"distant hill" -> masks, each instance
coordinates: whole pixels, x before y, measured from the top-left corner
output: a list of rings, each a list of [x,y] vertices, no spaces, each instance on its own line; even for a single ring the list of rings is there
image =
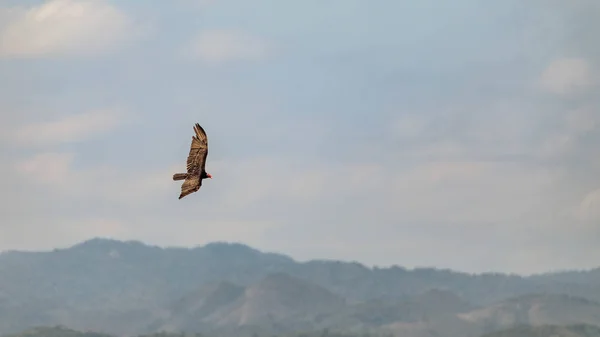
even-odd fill
[[[63,326],[54,326],[52,327],[39,327],[26,330],[15,334],[5,335],[2,337],[118,337],[113,335],[109,335],[93,332],[86,332],[74,330]],[[326,330],[314,331],[289,334],[275,335],[269,335],[268,337],[390,337],[372,334],[362,334],[334,332]],[[181,333],[157,332],[157,333],[137,335],[131,337],[216,337],[219,335],[208,335],[197,333]],[[252,334],[257,337],[267,337],[256,334]]]
[[[397,336],[407,336],[422,337],[440,335],[448,337],[472,336],[476,337],[484,334],[522,326],[562,325],[600,325],[600,305],[593,301],[566,295],[542,294],[532,294],[509,299],[487,306],[467,311],[458,312],[453,315],[443,315],[431,316],[421,320],[410,322],[399,320],[383,327]]]
[[[582,298],[565,295],[543,294],[532,294],[510,299],[499,303],[466,313],[457,315],[462,319],[475,323],[481,326],[485,326],[489,329],[500,329],[518,325],[539,325],[550,324],[559,325],[582,324],[600,324],[600,303]]]
[[[345,309],[345,300],[324,288],[285,274],[277,273],[268,275],[260,281],[245,288],[239,287],[229,283],[222,282],[214,286],[204,287],[199,291],[183,297],[173,308],[170,314],[159,323],[155,323],[151,330],[166,331],[208,331],[213,328],[239,326],[259,327],[272,333],[293,330],[311,329],[319,316],[333,313]]]
[[[110,335],[93,332],[86,332],[78,331],[61,326],[55,326],[53,327],[38,327],[26,330],[19,333],[18,334],[6,335],[6,337],[114,337]]]
[[[567,326],[546,325],[542,326],[520,326],[505,330],[487,334],[481,337],[600,337],[600,327],[589,325],[573,325]]]
[[[597,303],[600,299],[600,269],[588,271],[571,271],[525,277],[501,274],[473,274],[428,268],[407,269],[400,267],[370,268],[355,262],[329,261],[312,261],[301,263],[285,255],[263,252],[239,243],[214,243],[193,248],[161,248],[134,241],[92,239],[68,248],[45,252],[7,252],[0,254],[0,334],[18,332],[32,327],[62,325],[79,330],[124,335],[134,335],[161,331],[219,332],[220,336],[259,333],[287,333],[325,329],[368,332],[383,331],[411,336],[426,336],[445,331],[444,336],[470,336],[523,323],[549,324],[554,322],[600,324]]]

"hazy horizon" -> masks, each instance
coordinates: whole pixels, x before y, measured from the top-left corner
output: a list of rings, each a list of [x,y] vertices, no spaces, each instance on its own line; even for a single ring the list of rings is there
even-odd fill
[[[433,266],[467,272],[495,271],[529,274],[555,270],[597,268],[600,255],[600,46],[593,32],[600,31],[600,1],[486,1],[463,0],[447,3],[428,1],[309,0],[298,2],[227,0],[122,1],[112,0],[5,0],[0,3],[0,165],[3,187],[0,191],[0,250],[46,250],[100,236],[172,246],[200,245],[215,241],[241,242],[264,251],[277,251],[303,261],[325,257],[370,265]],[[214,178],[205,182],[199,192],[177,200],[181,182],[171,181],[172,173],[183,172],[195,122],[204,126],[210,142],[206,169]]]
[[[236,245],[242,245],[266,254],[276,254],[285,256],[299,263],[305,263],[315,261],[338,261],[346,263],[357,263],[369,269],[378,268],[388,268],[399,267],[407,270],[422,269],[427,269],[448,270],[459,273],[476,274],[497,274],[516,275],[524,277],[546,274],[577,271],[589,271],[600,270],[600,266],[579,269],[575,268],[571,268],[552,270],[544,270],[532,273],[525,273],[505,272],[494,270],[484,270],[476,272],[470,272],[462,270],[450,268],[445,266],[425,265],[408,266],[401,263],[393,263],[385,265],[371,264],[365,263],[359,260],[330,258],[326,256],[316,257],[305,259],[300,259],[284,251],[268,250],[239,241],[213,241],[201,244],[181,245],[163,245],[146,242],[134,239],[117,239],[109,237],[90,237],[90,238],[68,244],[47,249],[18,249],[0,250],[0,256],[4,253],[49,253],[55,250],[65,250],[77,247],[82,244],[97,240],[109,241],[123,243],[130,243],[132,242],[141,244],[147,247],[157,247],[163,249],[192,249],[203,248],[209,245],[217,244]]]

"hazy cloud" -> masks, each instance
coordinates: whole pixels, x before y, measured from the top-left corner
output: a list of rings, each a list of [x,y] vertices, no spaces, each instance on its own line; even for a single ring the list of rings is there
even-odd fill
[[[14,140],[23,145],[43,147],[54,146],[61,143],[65,143],[81,141],[98,135],[108,131],[120,125],[127,116],[122,110],[114,108],[108,109],[93,110],[87,113],[68,115],[59,120],[25,125],[14,132]]]
[[[270,47],[267,42],[257,37],[241,31],[233,30],[211,30],[209,31],[204,31],[197,35],[191,43],[189,50],[192,56],[196,57],[210,64],[219,64],[230,61],[243,60],[259,60],[264,58],[268,55]]]
[[[578,214],[581,219],[586,220],[600,221],[600,188],[587,194],[584,198],[580,205]]]
[[[37,227],[25,222],[14,222],[20,226],[10,229],[4,227],[0,227],[0,244],[5,250],[16,249],[32,249],[36,250],[40,249],[49,250],[60,247],[70,246],[74,242],[79,242],[88,239],[92,234],[92,237],[126,237],[131,234],[128,225],[118,220],[108,218],[78,217],[70,218],[66,217],[60,219],[60,226],[49,226]],[[40,217],[34,221],[44,221]]]
[[[21,174],[34,182],[50,184],[63,184],[68,183],[71,178],[70,175],[70,169],[73,159],[73,153],[55,153],[49,152],[47,153],[41,153],[20,162],[18,164],[16,168]]]
[[[594,78],[590,64],[584,58],[566,58],[553,61],[543,73],[540,80],[542,87],[552,93],[564,95],[568,95],[586,89],[594,84]]]
[[[97,161],[95,166],[87,168],[75,168],[74,161],[78,157],[73,153],[59,153],[47,152],[37,154],[19,161],[15,167],[21,179],[26,179],[31,183],[43,183],[51,187],[51,193],[64,198],[75,198],[80,201],[101,202],[130,206],[140,206],[156,200],[156,196],[172,189],[173,185],[168,179],[174,171],[174,166],[156,170],[146,170],[138,173],[134,167],[130,169]]]
[[[346,3],[341,0],[328,2],[216,1],[196,12],[168,2],[52,1],[2,12],[3,55],[64,55],[121,45],[133,21],[124,12],[154,19],[157,28],[145,43],[109,58],[51,59],[41,57],[33,63],[0,59],[0,98],[3,133],[1,140],[0,249],[54,247],[98,235],[141,240],[160,245],[193,245],[215,240],[242,241],[262,249],[280,251],[298,258],[337,258],[357,260],[368,264],[447,267],[470,271],[496,270],[528,273],[551,269],[596,267],[600,258],[598,218],[600,102],[596,96],[600,52],[589,33],[598,25],[589,0],[573,2],[458,2],[438,14],[421,2]],[[194,122],[202,123],[209,135],[210,151],[207,169],[213,176],[198,192],[178,201],[180,183],[171,181],[172,174],[184,170]],[[182,63],[182,48],[191,62]],[[272,58],[279,47],[287,51]]]
[[[184,4],[192,8],[203,9],[211,5],[216,4],[218,0],[176,0],[173,2]]]
[[[0,28],[0,57],[34,57],[71,54],[82,55],[110,51],[128,41],[129,38],[138,33],[130,18],[105,0],[50,0],[36,6],[24,7],[0,8],[0,17],[4,18]]]

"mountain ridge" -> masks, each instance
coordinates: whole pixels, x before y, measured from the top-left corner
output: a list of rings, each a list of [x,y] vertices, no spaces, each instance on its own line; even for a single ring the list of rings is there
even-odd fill
[[[193,251],[205,249],[216,253],[229,250],[233,248],[239,252],[250,253],[254,255],[265,255],[300,264],[331,264],[339,263],[356,265],[358,267],[370,270],[390,270],[421,271],[425,272],[433,270],[440,272],[448,272],[471,276],[497,276],[527,278],[542,278],[548,276],[553,276],[560,275],[566,278],[574,278],[582,273],[592,273],[600,279],[600,266],[586,269],[569,269],[549,271],[542,272],[525,275],[513,272],[486,271],[484,272],[469,272],[443,267],[425,267],[425,266],[409,268],[394,264],[387,266],[382,266],[376,265],[370,266],[355,260],[347,260],[324,258],[309,259],[302,261],[284,253],[257,249],[249,245],[236,241],[214,241],[202,245],[200,244],[191,246],[165,245],[164,246],[146,243],[140,240],[123,240],[101,237],[94,237],[65,247],[42,250],[28,250],[12,249],[0,251],[0,257],[18,254],[31,255],[37,255],[54,252],[62,252],[75,251],[79,249],[92,247],[99,248],[105,248],[112,245],[115,248],[132,247],[145,249],[149,248],[158,251]]]
[[[63,324],[72,328],[127,336],[164,330],[200,330],[226,336],[248,335],[254,333],[285,333],[298,330],[335,329],[358,331],[389,331],[394,334],[423,337],[434,331],[445,331],[448,337],[469,335],[503,327],[502,321],[546,323],[553,317],[567,323],[595,323],[600,317],[597,304],[600,300],[600,281],[595,270],[584,272],[573,271],[525,277],[498,273],[472,274],[437,268],[368,267],[354,261],[316,260],[299,262],[283,254],[262,252],[244,244],[217,242],[191,248],[150,246],[141,242],[94,238],[69,247],[43,252],[12,252],[0,254],[0,333],[16,332],[32,326]],[[522,314],[522,306],[528,307],[528,315]]]

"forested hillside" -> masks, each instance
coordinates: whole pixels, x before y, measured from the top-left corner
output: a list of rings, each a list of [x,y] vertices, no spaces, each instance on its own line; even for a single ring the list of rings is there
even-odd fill
[[[439,269],[370,268],[354,262],[330,261],[312,261],[300,263],[285,255],[262,252],[242,244],[214,243],[194,248],[158,248],[138,242],[93,239],[69,248],[45,252],[7,252],[0,255],[0,333],[14,333],[38,326],[62,325],[78,330],[130,336],[165,331],[227,335],[286,334],[302,331],[342,331],[354,333],[385,333],[410,336],[428,336],[437,331],[448,337],[476,336],[522,324],[581,324],[600,325],[600,269],[588,271],[573,271],[527,277],[501,274],[471,274]]]

